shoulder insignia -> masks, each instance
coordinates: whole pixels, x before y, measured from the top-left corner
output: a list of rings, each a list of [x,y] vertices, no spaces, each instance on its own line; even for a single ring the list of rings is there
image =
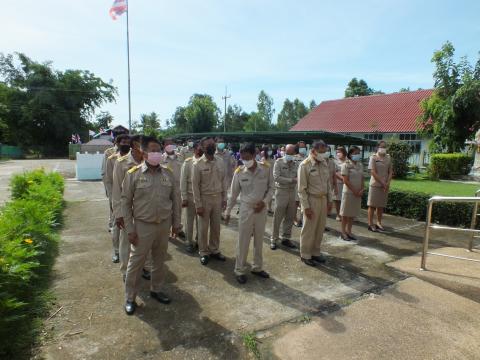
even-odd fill
[[[128,170],[128,174],[129,173],[131,174],[135,172],[142,167],[142,164],[138,165],[137,165]]]
[[[167,170],[172,173],[173,173],[173,171],[171,167],[169,166],[171,165],[166,164],[168,165],[164,165],[162,164],[161,166],[162,168]]]
[[[186,158],[185,161],[192,161],[193,159],[193,157],[188,157],[190,158]]]
[[[260,164],[264,165],[266,167],[270,167],[271,166],[269,162],[267,161],[261,161]]]
[[[129,154],[126,155],[122,156],[119,156],[117,160],[117,161],[121,161],[119,162],[126,160],[128,158]]]
[[[111,154],[108,158],[110,160],[115,158],[116,156],[117,158],[117,153],[113,153],[115,154]]]
[[[237,167],[235,171],[235,173],[239,173],[244,167],[244,165],[241,165]]]

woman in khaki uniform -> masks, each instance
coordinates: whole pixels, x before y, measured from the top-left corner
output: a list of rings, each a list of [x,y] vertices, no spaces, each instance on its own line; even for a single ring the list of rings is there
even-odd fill
[[[361,200],[364,189],[363,168],[361,161],[360,149],[353,145],[349,150],[347,155],[348,159],[341,167],[341,174],[344,182],[340,214],[342,218],[342,239],[348,241],[353,240],[357,240],[352,234],[352,229],[353,219],[358,216],[361,208]]]
[[[342,197],[344,184],[343,181],[343,177],[341,174],[341,168],[347,159],[347,152],[344,147],[339,147],[336,149],[335,170],[335,180],[333,183],[337,190],[333,199],[335,205],[337,217],[336,218],[337,221],[341,221],[340,212],[340,208]]]
[[[382,218],[384,210],[387,204],[388,192],[393,174],[391,157],[386,152],[386,141],[379,141],[376,154],[372,155],[370,158],[368,169],[371,171],[371,175],[369,187],[368,206],[368,230],[373,232],[384,231],[382,224]],[[374,226],[373,219],[376,210],[377,214],[377,224]]]

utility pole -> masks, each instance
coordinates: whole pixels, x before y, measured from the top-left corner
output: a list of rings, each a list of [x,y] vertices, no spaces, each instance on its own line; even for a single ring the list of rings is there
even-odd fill
[[[129,131],[130,133],[132,129],[131,110],[131,90],[130,69],[130,53],[129,32],[129,13],[128,0],[126,1],[127,7],[126,13],[127,31],[126,35],[127,37],[127,56],[128,78],[128,117]]]
[[[227,87],[225,87],[225,96],[222,97],[222,98],[224,101],[224,132],[226,132],[226,122],[227,104],[227,99],[231,98],[231,95],[228,95],[227,97]]]

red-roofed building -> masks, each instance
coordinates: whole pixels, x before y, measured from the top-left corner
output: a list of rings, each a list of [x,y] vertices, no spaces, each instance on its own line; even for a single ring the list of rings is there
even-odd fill
[[[434,90],[419,90],[414,91],[380,95],[375,95],[340,99],[336,100],[324,101],[298,122],[290,131],[317,131],[321,130],[331,132],[357,136],[374,140],[387,140],[393,136],[397,136],[400,140],[410,142],[413,146],[415,153],[419,154],[427,149],[427,140],[420,138],[416,133],[416,119],[421,113],[420,102],[431,95]]]

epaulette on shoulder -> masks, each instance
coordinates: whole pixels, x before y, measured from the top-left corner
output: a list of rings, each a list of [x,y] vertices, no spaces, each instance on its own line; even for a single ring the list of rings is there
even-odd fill
[[[166,165],[162,164],[161,167],[171,172],[172,174],[173,172],[173,171],[171,167],[169,166],[171,165]]]
[[[108,158],[110,160],[116,157],[117,157],[117,153],[115,153],[111,154]]]
[[[269,162],[267,161],[260,161],[260,164],[266,167],[270,167],[271,166]]]
[[[142,166],[142,164],[135,166],[128,170],[128,173],[132,174],[133,173],[140,169]]]
[[[186,161],[192,161],[193,159],[193,157],[189,157],[184,160]]]
[[[127,159],[129,155],[127,154],[128,155],[120,156],[118,157],[117,161],[121,161],[120,162],[125,160]]]
[[[239,173],[242,169],[243,171],[244,166],[245,165],[241,165],[237,167],[235,171],[235,173]]]

